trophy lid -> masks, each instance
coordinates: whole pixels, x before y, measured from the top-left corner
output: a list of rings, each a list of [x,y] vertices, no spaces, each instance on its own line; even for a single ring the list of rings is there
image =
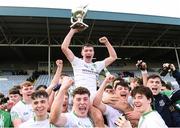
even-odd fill
[[[87,11],[87,6],[89,5],[84,5],[86,6],[80,6],[71,10],[72,13],[78,12],[77,11],[86,13]]]
[[[74,9],[72,9],[72,15],[74,19],[75,19],[79,17],[84,18],[87,12],[87,5],[83,6],[80,6]]]

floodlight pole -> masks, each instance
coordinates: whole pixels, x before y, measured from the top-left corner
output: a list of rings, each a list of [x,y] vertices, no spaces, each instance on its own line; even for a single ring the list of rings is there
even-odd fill
[[[51,56],[50,51],[51,49],[49,44],[48,49],[48,77],[49,81],[47,82],[50,82],[50,78],[51,68],[51,64],[50,59],[51,61],[50,54]]]
[[[51,43],[50,36],[49,27],[49,23],[48,18],[46,18],[47,28],[48,44],[48,83],[50,83],[50,79],[51,67],[51,61],[50,63],[51,59],[50,56],[51,52],[50,54],[51,46],[50,48]]]

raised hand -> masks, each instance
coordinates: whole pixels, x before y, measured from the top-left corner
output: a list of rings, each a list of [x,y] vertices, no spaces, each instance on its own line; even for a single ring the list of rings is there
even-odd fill
[[[112,82],[115,78],[115,76],[114,76],[110,74],[111,75],[106,76],[105,80],[103,80],[107,83],[108,83]]]
[[[103,44],[107,44],[105,43],[109,42],[107,38],[107,37],[104,36],[104,37],[99,38],[99,42]]]
[[[175,66],[173,65],[175,64],[170,64],[170,68],[174,71],[176,70]]]
[[[171,69],[169,70],[175,71],[176,69],[174,65],[175,64],[164,63],[163,66],[163,68]]]
[[[146,70],[147,68],[147,64],[141,60],[138,60],[136,64],[136,67],[140,69],[141,70]]]
[[[67,90],[74,82],[74,81],[71,77],[65,76],[64,75],[62,82],[61,89],[66,89]]]
[[[56,64],[58,67],[63,65],[63,61],[58,59],[57,61],[56,59]]]

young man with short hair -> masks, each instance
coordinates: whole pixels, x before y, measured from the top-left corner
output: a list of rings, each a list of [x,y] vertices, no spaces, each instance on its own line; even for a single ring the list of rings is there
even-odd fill
[[[155,100],[154,105],[155,110],[157,110],[164,120],[168,127],[175,127],[180,126],[180,122],[177,117],[179,117],[180,114],[177,113],[175,109],[172,105],[170,100],[167,96],[163,95],[160,93],[162,85],[161,82],[162,81],[160,76],[155,74],[153,74],[147,77],[147,87],[149,87],[153,94]],[[179,115],[176,117],[174,117],[174,114]]]
[[[141,71],[142,73],[143,80],[144,86],[145,86],[149,87],[153,94],[154,99],[154,105],[153,103],[154,108],[161,116],[165,122],[168,127],[179,127],[180,125],[180,119],[179,121],[180,114],[175,108],[172,103],[172,102],[167,96],[160,93],[161,91],[162,84],[162,80],[160,76],[156,74],[152,74],[148,76],[148,74],[146,70],[145,71]],[[146,69],[147,69],[147,65],[145,64]]]
[[[66,36],[61,46],[62,51],[65,55],[71,64],[73,69],[75,84],[76,87],[83,86],[81,87],[85,87],[90,91],[91,95],[91,102],[93,102],[94,97],[97,91],[97,79],[99,75],[99,74],[102,70],[103,69],[111,64],[117,59],[117,55],[114,49],[109,41],[106,37],[102,37],[98,39],[100,43],[105,45],[108,51],[109,55],[109,56],[102,61],[92,62],[95,52],[94,53],[94,48],[92,45],[88,44],[86,44],[83,46],[81,51],[82,59],[76,57],[69,47],[69,46],[74,35],[82,30],[81,28],[79,29],[75,29],[71,28],[69,32]],[[95,123],[95,126],[98,127],[104,127],[103,118],[99,110],[92,106],[91,106],[89,111],[92,118]]]
[[[81,59],[75,56],[73,52],[70,50],[69,46],[74,35],[80,31],[80,29],[70,29],[69,33],[68,33],[63,42],[61,46],[62,51],[65,55],[71,64],[73,68],[75,83],[75,85],[76,87],[81,86],[88,88],[91,94],[93,96],[96,94],[97,88],[97,76],[101,71],[103,69],[108,66],[112,63],[117,59],[117,56],[115,51],[111,44],[106,37],[102,37],[99,39],[100,43],[105,45],[107,47],[109,55],[110,56],[106,58],[102,61],[98,61],[94,63],[92,62],[94,55],[95,54],[93,45],[87,44],[86,44],[82,47],[81,54],[83,58]]]
[[[127,111],[131,111],[132,109],[132,108],[128,102],[128,98],[130,94],[129,89],[130,89],[127,83],[123,81],[116,82],[114,88],[114,96],[116,96],[116,99],[120,100],[117,102],[113,102],[113,104],[109,103],[108,104],[104,104],[102,101],[103,93],[106,86],[108,84],[114,80],[114,76],[110,75],[108,76],[107,76],[101,85],[95,97],[93,104],[95,106],[99,109],[100,109],[102,113],[106,116],[108,125],[110,127],[116,127],[116,124],[115,126],[114,121],[118,119],[119,117],[123,115],[123,113]],[[116,108],[111,106],[114,106],[115,103]]]
[[[137,86],[132,90],[131,94],[133,98],[133,102],[135,111],[137,111],[141,113],[141,115],[140,119],[138,123],[138,128],[168,128],[165,123],[161,116],[160,116],[158,112],[152,109],[151,105],[153,102],[153,95],[151,91],[148,87],[141,86]],[[130,122],[125,119],[126,118],[121,118],[116,121],[116,124],[121,128],[131,128]]]
[[[56,126],[59,127],[81,127],[88,128],[93,127],[93,124],[88,116],[88,112],[90,105],[90,93],[87,89],[83,87],[79,87],[74,90],[73,93],[73,102],[72,111],[68,113],[62,113],[63,100],[66,93],[69,88],[73,83],[73,80],[69,77],[64,76],[61,87],[56,97],[55,98],[51,108],[50,118],[50,122]]]
[[[8,93],[9,100],[13,102],[14,104],[14,105],[20,101],[22,97],[19,90],[16,88],[14,87],[10,89]]]
[[[14,127],[17,127],[22,123],[26,121],[32,117],[33,116],[33,112],[31,104],[32,98],[31,100],[31,96],[34,91],[34,87],[32,83],[28,81],[26,81],[19,86],[21,86],[21,90],[20,91],[22,95],[22,100],[21,100],[14,106],[12,108],[10,114],[11,112],[11,116]]]
[[[49,96],[48,95],[46,91],[44,90],[38,90],[34,92],[31,97],[32,101],[32,106],[34,114],[33,118],[31,118],[27,121],[21,124],[19,128],[27,128],[25,127],[32,128],[38,128],[36,127],[43,128],[49,128],[54,127],[51,123],[50,125],[49,119],[49,115],[47,111],[49,106],[48,99]]]

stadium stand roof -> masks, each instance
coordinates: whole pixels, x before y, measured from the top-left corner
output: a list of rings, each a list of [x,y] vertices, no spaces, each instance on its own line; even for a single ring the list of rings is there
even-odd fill
[[[88,11],[87,16],[84,21],[85,23],[89,25],[88,29],[80,33],[76,34],[71,45],[73,52],[80,52],[80,48],[85,42],[89,41],[95,45],[96,47],[97,54],[96,58],[100,59],[107,55],[107,51],[104,46],[98,43],[98,38],[102,36],[107,36],[113,45],[116,49],[119,58],[143,59],[152,60],[163,60],[176,61],[175,49],[180,49],[180,18],[166,17],[121,13],[108,12],[92,11]],[[48,54],[48,48],[51,48],[51,59],[53,60],[64,57],[62,53],[59,48],[64,38],[68,32],[70,24],[71,10],[66,9],[62,9],[22,7],[7,7],[3,6],[5,7],[0,7],[0,60],[47,60]]]

